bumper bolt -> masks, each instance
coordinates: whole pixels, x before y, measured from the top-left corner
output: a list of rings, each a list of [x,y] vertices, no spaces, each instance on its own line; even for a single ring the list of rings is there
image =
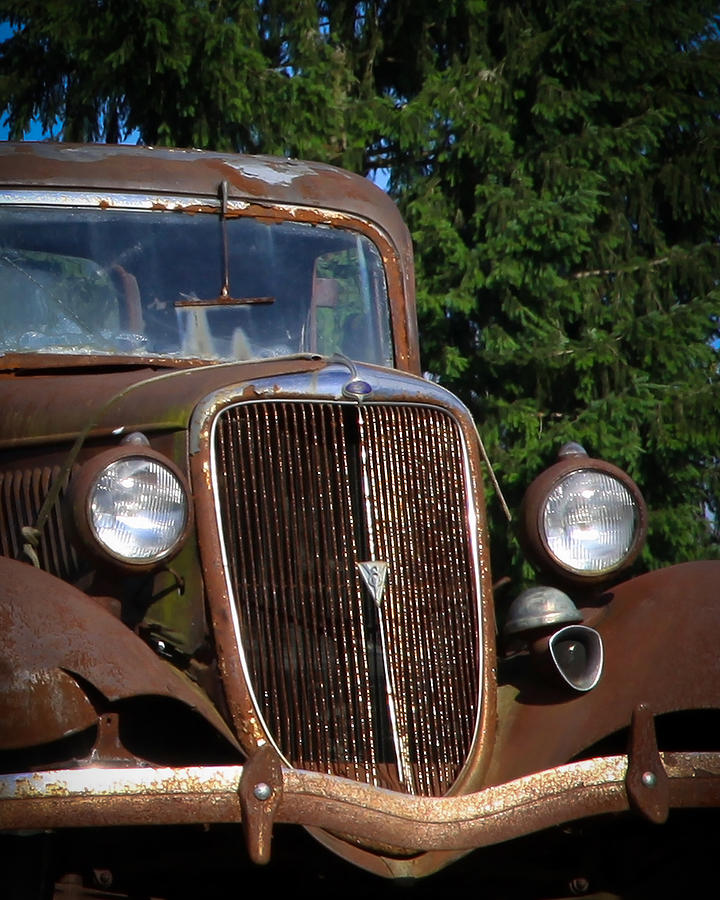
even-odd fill
[[[643,786],[649,788],[654,788],[657,782],[657,777],[652,771],[646,771],[642,773],[641,779]]]
[[[273,792],[272,788],[266,782],[260,782],[254,786],[253,793],[256,799],[260,801],[266,801],[272,796]]]

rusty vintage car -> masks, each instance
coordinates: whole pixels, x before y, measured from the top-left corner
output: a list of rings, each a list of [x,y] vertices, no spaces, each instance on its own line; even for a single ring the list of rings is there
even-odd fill
[[[166,149],[26,143],[0,145],[0,841],[5,897],[209,896],[196,886],[223,871],[236,890],[303,874],[307,893],[390,890],[397,881],[439,885],[455,877],[507,897],[521,874],[543,896],[617,889],[634,873],[636,888],[684,843],[698,855],[709,809],[719,804],[720,563],[686,564],[623,581],[645,538],[647,514],[640,492],[625,473],[570,443],[528,489],[521,513],[522,541],[539,574],[537,584],[516,595],[497,626],[483,489],[485,460],[474,422],[459,400],[420,373],[410,236],[393,202],[370,182],[332,167],[292,160]]]

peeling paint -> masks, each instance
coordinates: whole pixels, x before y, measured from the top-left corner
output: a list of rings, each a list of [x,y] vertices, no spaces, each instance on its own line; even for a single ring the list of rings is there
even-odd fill
[[[246,159],[237,163],[231,158],[225,158],[225,163],[247,177],[259,179],[264,183],[275,185],[291,185],[293,181],[299,178],[318,175],[317,169],[298,161],[284,161],[259,158],[252,160]]]

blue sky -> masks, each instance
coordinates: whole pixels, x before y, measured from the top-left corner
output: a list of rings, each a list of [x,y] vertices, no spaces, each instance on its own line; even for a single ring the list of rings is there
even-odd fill
[[[38,123],[34,123],[30,130],[25,133],[25,139],[30,140],[38,140],[44,137],[42,129]],[[4,41],[12,34],[12,30],[10,26],[6,21],[0,24],[0,41]],[[0,120],[0,140],[7,140],[8,136],[8,130],[5,123],[6,117],[4,111]]]

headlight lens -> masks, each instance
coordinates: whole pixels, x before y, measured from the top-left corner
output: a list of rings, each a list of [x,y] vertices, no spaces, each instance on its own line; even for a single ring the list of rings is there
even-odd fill
[[[547,547],[560,564],[574,572],[586,574],[600,574],[614,570],[624,563],[635,542],[639,519],[639,508],[634,496],[621,481],[607,473],[590,469],[579,469],[567,475],[550,491],[541,514],[541,525]]]
[[[109,464],[98,474],[89,496],[89,519],[91,528],[97,540],[110,554],[126,562],[142,564],[158,561],[171,554],[184,534],[188,517],[188,502],[186,492],[181,482],[171,469],[154,458],[137,456],[121,458]]]

